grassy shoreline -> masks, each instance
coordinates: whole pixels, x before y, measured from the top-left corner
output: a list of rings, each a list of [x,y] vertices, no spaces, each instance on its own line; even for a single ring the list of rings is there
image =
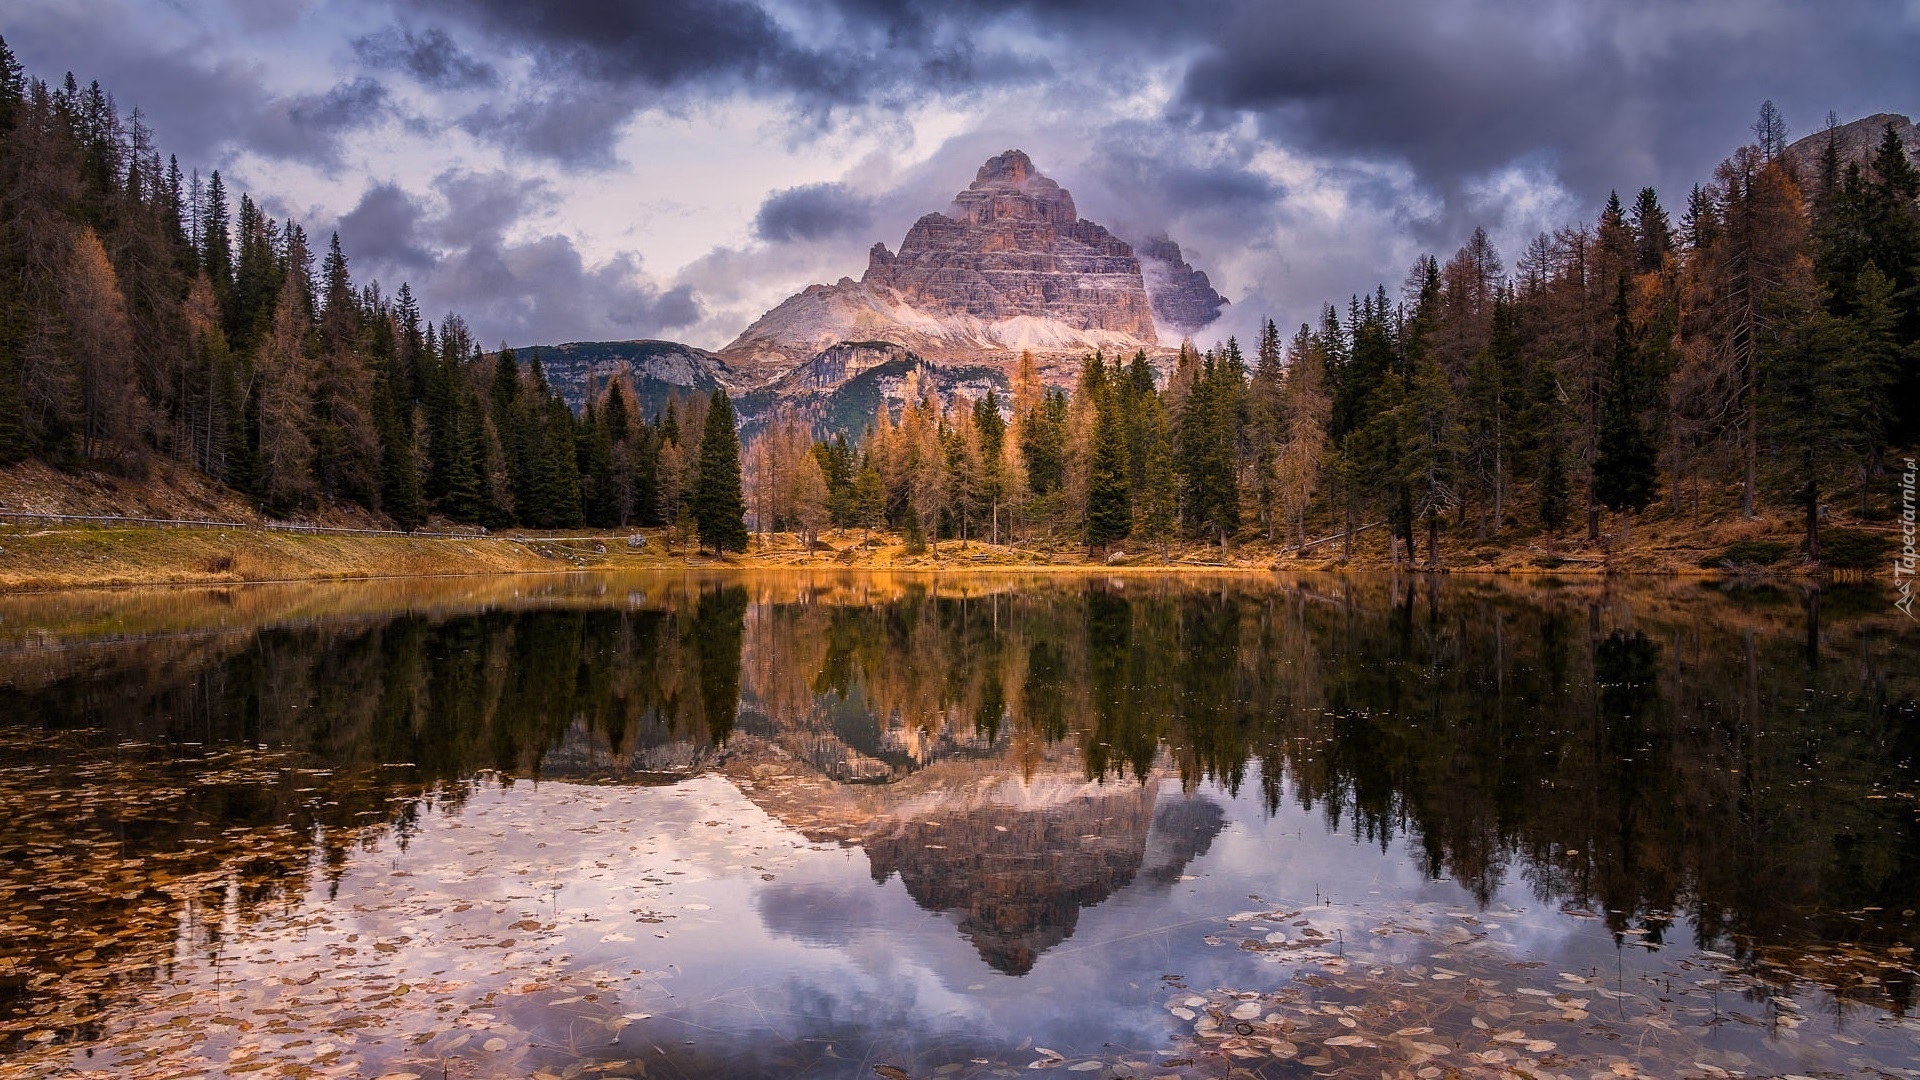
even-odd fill
[[[0,589],[8,592],[174,585],[219,585],[580,572],[589,570],[714,569],[870,570],[940,573],[1217,573],[1326,570],[1381,571],[1394,569],[1378,532],[1356,537],[1353,557],[1342,562],[1337,539],[1297,558],[1290,549],[1254,542],[1221,553],[1216,547],[1186,544],[1171,549],[1165,563],[1155,551],[1125,550],[1091,560],[1083,548],[996,545],[947,540],[934,549],[912,552],[898,536],[837,530],[824,536],[825,546],[809,555],[792,535],[755,536],[749,553],[718,558],[691,551],[682,538],[670,554],[663,530],[605,532],[573,531],[563,536],[518,533],[448,539],[281,533],[250,529],[223,530],[138,526],[30,526],[0,525]],[[1552,555],[1524,542],[1498,546],[1441,540],[1441,571],[1454,574],[1726,577],[1729,571],[1701,566],[1729,543],[1781,531],[1759,522],[1664,535],[1652,528],[1638,529],[1632,545],[1605,551],[1561,544]],[[1776,577],[1806,576],[1810,569],[1787,560],[1766,570]],[[627,542],[635,534],[646,539],[637,549]]]

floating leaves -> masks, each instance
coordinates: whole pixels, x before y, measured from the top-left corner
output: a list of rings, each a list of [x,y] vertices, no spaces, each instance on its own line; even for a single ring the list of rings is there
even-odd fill
[[[1828,1075],[1854,1069],[1898,1071],[1920,1053],[1920,1026],[1895,1014],[1867,1011],[1811,1040],[1799,1034],[1810,1021],[1761,969],[1745,968],[1723,953],[1715,965],[1679,960],[1670,971],[1628,980],[1540,968],[1492,930],[1467,934],[1450,922],[1463,913],[1415,906],[1368,927],[1352,925],[1356,912],[1317,908],[1305,913],[1349,924],[1323,931],[1297,908],[1241,913],[1226,918],[1227,926],[1253,932],[1238,943],[1242,951],[1289,967],[1267,990],[1222,987],[1201,994],[1178,986],[1162,1003],[1199,1062],[1222,1058],[1247,1075],[1287,1075],[1294,1062],[1332,1077],[1410,1076],[1420,1080],[1465,1076],[1577,1077],[1592,1080],[1648,1076],[1729,1077],[1765,1074]]]

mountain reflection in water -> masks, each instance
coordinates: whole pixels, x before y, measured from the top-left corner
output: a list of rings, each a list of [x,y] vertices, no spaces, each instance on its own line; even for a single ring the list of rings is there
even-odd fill
[[[1876,591],[1719,593],[1694,585],[1522,587],[1440,580],[1243,577],[1181,583],[1162,578],[948,579],[832,574],[549,579],[496,594],[370,594],[361,608],[323,592],[174,593],[169,601],[19,599],[0,607],[0,808],[14,823],[0,844],[0,1052],[101,1038],[143,984],[163,980],[174,961],[298,903],[313,867],[336,888],[359,850],[410,838],[491,786],[537,781],[660,785],[712,772],[805,841],[857,850],[875,884],[898,878],[916,905],[944,915],[993,972],[1022,977],[1075,933],[1087,911],[1134,893],[1146,905],[1202,871],[1240,804],[1315,815],[1328,834],[1413,857],[1421,874],[1489,905],[1516,888],[1543,904],[1600,917],[1620,945],[1720,950],[1791,980],[1810,957],[1872,947],[1877,961],[1821,968],[1822,986],[1903,1015],[1912,1003],[1919,889],[1920,640]],[[766,928],[797,940],[834,943],[835,889],[772,882],[751,899]]]

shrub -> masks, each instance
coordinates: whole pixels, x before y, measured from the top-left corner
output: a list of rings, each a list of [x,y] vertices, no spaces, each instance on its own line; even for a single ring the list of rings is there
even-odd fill
[[[1887,558],[1891,545],[1891,537],[1868,530],[1837,527],[1823,530],[1820,535],[1822,564],[1830,568],[1869,569],[1877,567]]]
[[[1787,542],[1774,540],[1741,540],[1730,545],[1718,555],[1711,555],[1703,559],[1700,565],[1704,568],[1717,568],[1729,565],[1736,567],[1752,565],[1767,566],[1778,562],[1787,556],[1791,549]]]

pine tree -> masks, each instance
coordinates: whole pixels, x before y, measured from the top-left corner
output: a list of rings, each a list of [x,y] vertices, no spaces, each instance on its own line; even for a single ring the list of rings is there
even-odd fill
[[[26,87],[23,70],[4,38],[0,36],[0,136],[13,130],[24,102]]]
[[[1121,407],[1118,390],[1102,385],[1094,403],[1096,411],[1092,450],[1089,468],[1086,537],[1090,551],[1098,553],[1127,536],[1132,528],[1131,487],[1126,430],[1120,415]]]
[[[582,427],[586,442],[586,467],[583,471],[583,492],[586,524],[600,528],[612,528],[620,523],[620,512],[614,465],[614,444],[611,425],[604,413],[598,413],[590,402]],[[612,402],[620,399],[616,396],[610,399],[608,411],[612,410]]]
[[[1671,228],[1666,212],[1661,206],[1656,191],[1651,187],[1643,187],[1636,200],[1632,213],[1631,223],[1636,241],[1635,271],[1642,273],[1658,272],[1662,269],[1671,246]]]
[[[0,466],[16,464],[31,455],[33,447],[25,417],[19,375],[13,351],[4,340],[0,340]]]
[[[1224,549],[1240,527],[1240,493],[1238,479],[1238,449],[1245,370],[1236,343],[1230,338],[1221,357],[1207,354],[1182,410],[1180,424],[1180,456],[1185,469],[1184,510],[1189,522],[1198,534],[1216,542]]]
[[[564,399],[554,392],[546,401],[541,439],[541,453],[536,468],[540,524],[547,528],[576,527],[584,523],[584,508],[574,418]]]
[[[712,393],[699,449],[699,481],[691,503],[701,546],[718,552],[747,550],[749,538],[744,519],[745,512],[738,442],[731,402],[723,388],[715,388]]]
[[[223,306],[227,303],[233,286],[233,259],[230,229],[230,214],[225,187],[219,172],[215,170],[211,174],[205,189],[205,203],[199,210],[201,245],[199,261],[212,283],[216,297]],[[229,329],[229,342],[233,340]]]
[[[1786,490],[1802,508],[1807,556],[1816,563],[1821,559],[1819,536],[1820,503],[1826,475],[1856,458],[1868,439],[1864,430],[1870,389],[1878,381],[1872,358],[1863,350],[1859,323],[1834,317],[1810,294],[1797,297],[1781,296],[1771,306],[1768,335],[1760,349],[1766,381],[1761,389],[1761,409],[1775,453],[1769,457]]]
[[[1000,543],[1001,510],[1007,494],[1006,471],[1004,461],[1005,423],[1000,415],[998,395],[990,385],[986,395],[973,406],[971,418],[980,453],[982,472],[980,495],[990,517],[990,536],[993,543]],[[830,472],[828,477],[831,490],[834,475]]]
[[[1173,456],[1173,441],[1166,414],[1157,394],[1150,393],[1141,399],[1141,425],[1146,435],[1140,494],[1133,507],[1137,517],[1133,527],[1133,536],[1157,549],[1163,564],[1168,561],[1168,547],[1177,526],[1177,484]]]
[[[1276,324],[1269,318],[1263,322],[1256,363],[1249,392],[1247,434],[1258,512],[1269,541],[1275,539],[1279,518],[1278,461],[1285,438],[1285,412],[1283,402],[1283,370],[1280,340]]]
[[[1569,516],[1569,488],[1563,460],[1563,453],[1558,438],[1552,438],[1545,447],[1540,481],[1538,506],[1540,522],[1548,535],[1549,552],[1553,540],[1567,523]]]
[[[1640,420],[1636,390],[1637,373],[1631,337],[1625,278],[1620,278],[1616,292],[1614,344],[1597,453],[1592,466],[1594,496],[1600,505],[1618,513],[1634,514],[1645,508],[1657,494],[1657,453]]]
[[[476,395],[469,390],[460,394],[451,419],[440,436],[434,436],[433,445],[440,446],[445,441],[445,448],[435,452],[447,455],[444,469],[445,485],[439,504],[442,512],[456,522],[497,524],[507,515],[487,505],[484,469],[487,458],[487,425]]]

